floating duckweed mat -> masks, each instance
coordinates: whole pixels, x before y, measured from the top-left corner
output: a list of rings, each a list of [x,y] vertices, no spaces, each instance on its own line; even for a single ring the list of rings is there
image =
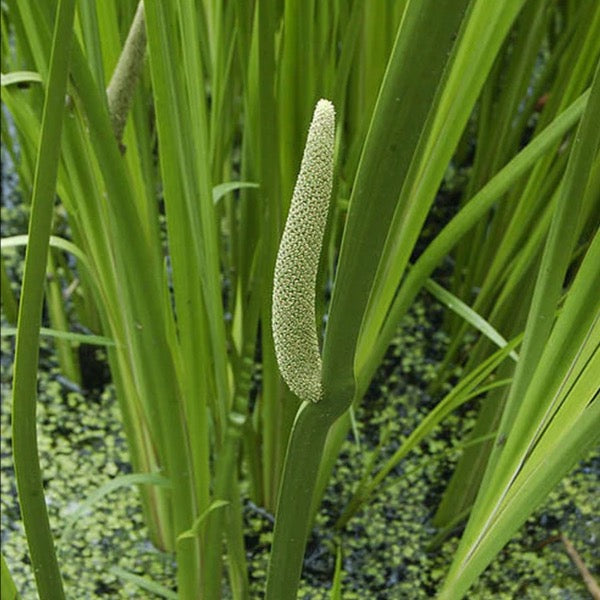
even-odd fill
[[[418,599],[433,598],[457,543],[455,537],[448,540],[438,551],[427,553],[427,546],[435,532],[428,524],[459,452],[448,452],[472,426],[475,412],[468,407],[445,423],[397,468],[395,483],[381,493],[336,536],[332,525],[350,498],[362,465],[383,438],[384,459],[390,456],[435,402],[423,390],[432,378],[446,339],[436,329],[439,309],[423,300],[410,313],[356,417],[360,448],[353,437],[345,442],[308,547],[299,599],[316,600],[329,598],[338,542],[343,548],[343,598]],[[51,521],[57,536],[67,598],[159,598],[110,572],[114,566],[173,589],[175,566],[173,556],[155,550],[148,540],[135,488],[125,487],[111,492],[80,518],[66,540],[60,537],[65,521],[94,489],[131,470],[112,385],[85,392],[74,391],[58,371],[50,343],[42,343],[38,414],[40,451]],[[588,600],[589,593],[557,537],[560,531],[570,538],[590,569],[600,564],[600,498],[597,493],[600,468],[600,452],[589,457],[555,489],[544,506],[533,515],[472,589],[469,596],[479,599],[535,599]],[[10,450],[10,393],[12,341],[2,337],[1,387],[2,395],[2,549],[24,599],[36,597],[18,508]],[[249,559],[252,598],[262,598],[272,527],[271,515],[245,501],[246,542]]]
[[[355,417],[360,446],[352,436],[343,447],[308,546],[299,596],[302,600],[329,600],[338,542],[343,546],[342,597],[346,600],[373,598],[384,600],[433,598],[444,576],[458,539],[452,537],[436,552],[426,552],[435,530],[428,525],[460,452],[447,450],[458,445],[475,421],[475,406],[467,405],[454,414],[399,465],[387,481],[394,482],[357,514],[340,535],[334,535],[333,524],[350,499],[363,466],[380,443],[385,450],[380,458],[382,465],[437,401],[424,392],[435,375],[446,346],[439,307],[425,295],[412,307]],[[131,470],[114,389],[109,383],[101,349],[82,347],[83,369],[92,389],[77,391],[59,372],[51,341],[43,338],[40,358],[38,418],[39,445],[48,507],[59,551],[67,597],[79,600],[99,598],[121,599],[160,598],[110,571],[115,567],[172,589],[175,583],[175,557],[156,550],[148,540],[135,487],[122,487],[105,496],[80,517],[65,539],[61,537],[65,522],[93,491]],[[600,452],[595,452],[561,482],[471,589],[469,597],[482,600],[525,599],[589,600],[589,594],[557,535],[563,533],[570,539],[589,568],[598,576],[600,561]],[[1,401],[1,548],[24,600],[36,597],[23,528],[20,521],[11,455],[10,402],[14,338],[1,337],[0,381]],[[272,516],[246,500],[244,514],[252,599],[262,598],[272,533]],[[2,234],[10,235],[23,229],[24,210],[7,201],[14,191],[11,180],[3,176]],[[12,281],[19,280],[22,255],[18,248],[6,255]]]

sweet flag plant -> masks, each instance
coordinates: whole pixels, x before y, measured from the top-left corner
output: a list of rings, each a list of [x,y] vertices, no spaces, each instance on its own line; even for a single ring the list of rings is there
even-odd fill
[[[331,420],[314,405],[322,401],[325,406],[328,399],[322,397],[322,366],[316,322],[315,287],[332,186],[333,168],[335,115],[333,105],[328,100],[319,100],[315,109],[275,266],[273,300],[273,333],[277,358],[283,377],[293,391],[303,402],[293,426],[284,468],[284,477],[278,503],[276,525],[267,586],[267,599],[295,598],[310,520],[310,508],[323,446]]]
[[[600,129],[600,2],[589,0],[399,0],[367,3],[361,0],[101,0],[2,1],[2,141],[14,160],[30,230],[2,240],[2,250],[27,245],[23,282],[0,260],[2,308],[16,338],[12,404],[13,450],[20,506],[39,597],[51,600],[72,596],[54,550],[87,512],[92,520],[97,497],[135,484],[149,539],[176,562],[175,584],[168,588],[123,570],[103,569],[166,598],[218,600],[226,590],[236,600],[251,600],[265,588],[264,574],[251,571],[245,515],[254,507],[275,519],[266,586],[267,600],[296,599],[306,542],[352,419],[403,318],[419,293],[432,293],[446,308],[443,327],[451,341],[431,394],[439,402],[391,453],[384,446],[356,461],[360,477],[348,506],[340,506],[339,530],[393,479],[396,466],[457,407],[472,401],[478,418],[433,521],[441,538],[469,521],[438,594],[459,600],[558,480],[599,441],[600,271]],[[62,374],[74,390],[86,383],[78,345],[99,344],[106,353],[133,472],[115,477],[76,502],[75,518],[55,526],[65,507],[45,502],[36,441],[36,376],[39,335],[52,336]],[[14,593],[9,578],[15,556],[2,561],[2,593]],[[344,564],[339,550],[333,588],[339,593]]]

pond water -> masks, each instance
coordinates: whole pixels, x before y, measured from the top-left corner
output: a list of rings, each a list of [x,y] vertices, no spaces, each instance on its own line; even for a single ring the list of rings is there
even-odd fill
[[[332,536],[331,526],[349,498],[369,452],[378,444],[381,435],[388,436],[384,457],[390,456],[436,401],[423,391],[433,376],[445,343],[444,336],[438,333],[439,308],[423,297],[408,315],[357,416],[360,448],[351,436],[344,445],[308,547],[300,599],[328,599],[337,541],[341,542],[344,556],[343,599],[416,599],[433,597],[458,541],[454,537],[432,554],[426,548],[434,532],[429,523],[459,453],[443,453],[473,425],[474,409],[466,409],[451,418],[389,477],[395,483],[373,499],[337,539]],[[60,374],[51,342],[43,341],[41,350],[38,408],[39,448],[51,521],[56,537],[68,598],[155,598],[110,570],[115,566],[169,587],[174,587],[174,558],[153,548],[147,538],[135,489],[121,488],[98,502],[64,536],[64,524],[83,499],[105,482],[131,471],[114,391],[110,383],[75,392]],[[485,599],[515,598],[581,600],[590,596],[556,535],[561,532],[568,536],[592,570],[600,565],[600,498],[599,490],[600,453],[594,453],[556,487],[545,504],[527,522],[471,590],[470,597]],[[13,339],[3,337],[1,368],[2,493],[1,498],[2,550],[24,599],[35,597],[25,538],[19,514],[10,448],[11,440],[10,422]],[[245,508],[246,538],[253,597],[261,598],[272,531],[271,518],[246,499]],[[2,190],[2,235],[23,233],[26,225],[9,156],[3,151]],[[7,254],[12,277],[20,277],[20,253]]]

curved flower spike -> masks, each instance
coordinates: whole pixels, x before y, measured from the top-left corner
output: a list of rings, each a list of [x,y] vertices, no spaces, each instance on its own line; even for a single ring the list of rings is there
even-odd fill
[[[316,106],[308,134],[301,165],[279,249],[275,269],[272,308],[272,324],[276,356],[281,374],[291,390],[303,401],[319,402],[322,395],[321,375],[322,367],[316,324],[315,290],[318,267],[332,189],[335,116],[333,104],[327,100],[320,99]]]

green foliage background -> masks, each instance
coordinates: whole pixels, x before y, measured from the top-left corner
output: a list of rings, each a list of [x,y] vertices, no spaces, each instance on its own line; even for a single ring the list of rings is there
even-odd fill
[[[40,598],[64,597],[43,495],[43,474],[38,470],[36,376],[43,306],[64,375],[75,387],[83,381],[74,326],[83,328],[90,343],[105,345],[134,471],[150,484],[140,487],[144,518],[155,546],[176,553],[179,598],[219,598],[225,571],[235,599],[250,594],[242,505],[243,496],[277,515],[267,587],[268,599],[294,598],[307,540],[339,453],[398,326],[423,287],[445,302],[449,347],[430,389],[440,401],[389,455],[389,443],[361,456],[361,477],[337,528],[387,486],[400,460],[420,445],[448,413],[484,394],[474,427],[432,522],[444,534],[468,519],[439,598],[461,598],[533,509],[600,438],[600,300],[600,128],[600,4],[592,0],[400,0],[392,2],[270,0],[223,3],[217,0],[124,2],[7,2],[2,4],[2,100],[17,130],[16,142],[7,118],[2,120],[2,139],[18,170],[23,198],[31,198],[28,236],[3,240],[3,249],[27,244],[21,296],[14,294],[3,262],[3,313],[16,330],[12,409],[12,440],[21,508]],[[271,333],[272,272],[312,110],[319,96],[332,99],[337,113],[335,185],[316,294],[322,343],[324,399],[317,404],[300,404],[279,377]],[[417,246],[446,173],[455,171],[463,178],[452,218],[424,249]],[[451,265],[451,279],[427,280],[444,261]],[[260,366],[260,386],[252,384]]]

